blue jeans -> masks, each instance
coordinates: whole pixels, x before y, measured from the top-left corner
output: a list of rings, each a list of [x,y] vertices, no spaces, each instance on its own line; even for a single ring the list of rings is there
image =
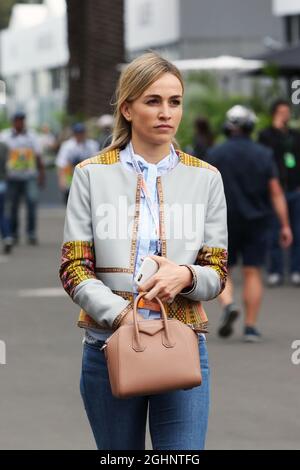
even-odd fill
[[[289,259],[289,272],[293,273],[296,272],[300,272],[300,190],[285,193],[289,212],[290,223],[293,235],[293,242],[290,248]],[[270,256],[268,270],[269,273],[277,273],[283,275],[284,267],[284,263],[283,250],[279,244],[280,226],[277,217],[274,216],[270,247]]]
[[[0,189],[0,229],[1,235],[3,239],[6,239],[11,236],[10,229],[10,227],[8,219],[6,216],[5,210],[6,190],[4,189]]]
[[[199,335],[199,347],[202,375],[202,385],[189,390],[178,390],[157,395],[141,396],[128,399],[118,399],[112,395],[104,353],[99,349],[105,342],[99,341],[94,344],[84,343],[80,389],[86,412],[99,450],[144,450],[148,404],[149,406],[149,424],[153,450],[200,450],[204,449],[207,428],[209,408],[209,371],[208,356],[205,337]]]
[[[39,192],[36,178],[31,178],[27,180],[8,180],[8,192],[7,199],[8,197],[9,214],[11,226],[12,236],[17,239],[19,235],[19,219],[18,221],[20,203],[22,198],[25,198],[25,202],[27,207],[27,221],[26,230],[28,238],[32,238],[36,236],[36,215]]]

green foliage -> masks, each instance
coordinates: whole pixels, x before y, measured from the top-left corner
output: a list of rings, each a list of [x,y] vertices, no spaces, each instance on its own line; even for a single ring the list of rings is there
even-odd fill
[[[0,30],[8,27],[10,17],[13,6],[17,3],[42,3],[42,0],[1,0],[0,3]]]
[[[85,122],[86,118],[82,113],[78,113],[75,115],[71,115],[65,110],[61,111],[59,111],[55,113],[54,113],[53,117],[54,119],[58,124],[60,128],[62,128],[69,127],[78,122]]]
[[[9,20],[12,8],[15,3],[18,3],[14,0],[1,0],[0,5],[0,30],[8,27]]]
[[[8,117],[5,111],[4,110],[0,110],[0,131],[9,127],[10,126],[10,122]]]
[[[185,84],[184,108],[182,121],[177,134],[177,138],[182,148],[192,144],[194,131],[194,122],[197,117],[202,116],[208,119],[217,141],[223,139],[222,132],[222,128],[227,110],[236,104],[241,104],[249,107],[254,110],[258,117],[258,120],[255,131],[254,136],[263,128],[271,124],[271,119],[269,113],[269,108],[272,101],[282,95],[279,83],[277,78],[268,78],[269,82],[267,86],[261,88],[261,83],[253,76],[253,83],[252,92],[250,97],[236,94],[228,94],[226,91],[226,81],[223,88],[218,84],[214,74],[210,73],[201,73],[195,72],[188,75]]]

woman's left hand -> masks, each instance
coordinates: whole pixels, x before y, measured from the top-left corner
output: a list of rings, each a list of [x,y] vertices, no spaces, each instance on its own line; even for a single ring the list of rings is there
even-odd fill
[[[164,257],[153,255],[149,255],[149,257],[156,261],[159,266],[158,270],[151,278],[138,288],[139,291],[148,292],[144,298],[147,300],[151,300],[156,296],[163,302],[172,302],[177,294],[181,292],[185,288],[191,285],[193,279],[191,271],[185,266],[180,266]]]

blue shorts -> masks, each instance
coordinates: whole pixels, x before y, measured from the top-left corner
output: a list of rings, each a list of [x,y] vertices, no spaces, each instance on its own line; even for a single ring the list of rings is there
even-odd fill
[[[266,260],[266,256],[269,240],[270,227],[269,218],[264,218],[262,219],[249,220],[241,219],[236,219],[232,220],[228,219],[228,266],[231,267],[237,264],[241,256],[243,266],[256,267],[264,266]]]

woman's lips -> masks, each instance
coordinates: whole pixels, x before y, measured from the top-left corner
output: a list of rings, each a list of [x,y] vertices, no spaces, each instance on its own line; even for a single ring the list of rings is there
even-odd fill
[[[155,126],[155,128],[162,129],[172,129],[172,126],[168,125],[158,125],[160,126]]]

